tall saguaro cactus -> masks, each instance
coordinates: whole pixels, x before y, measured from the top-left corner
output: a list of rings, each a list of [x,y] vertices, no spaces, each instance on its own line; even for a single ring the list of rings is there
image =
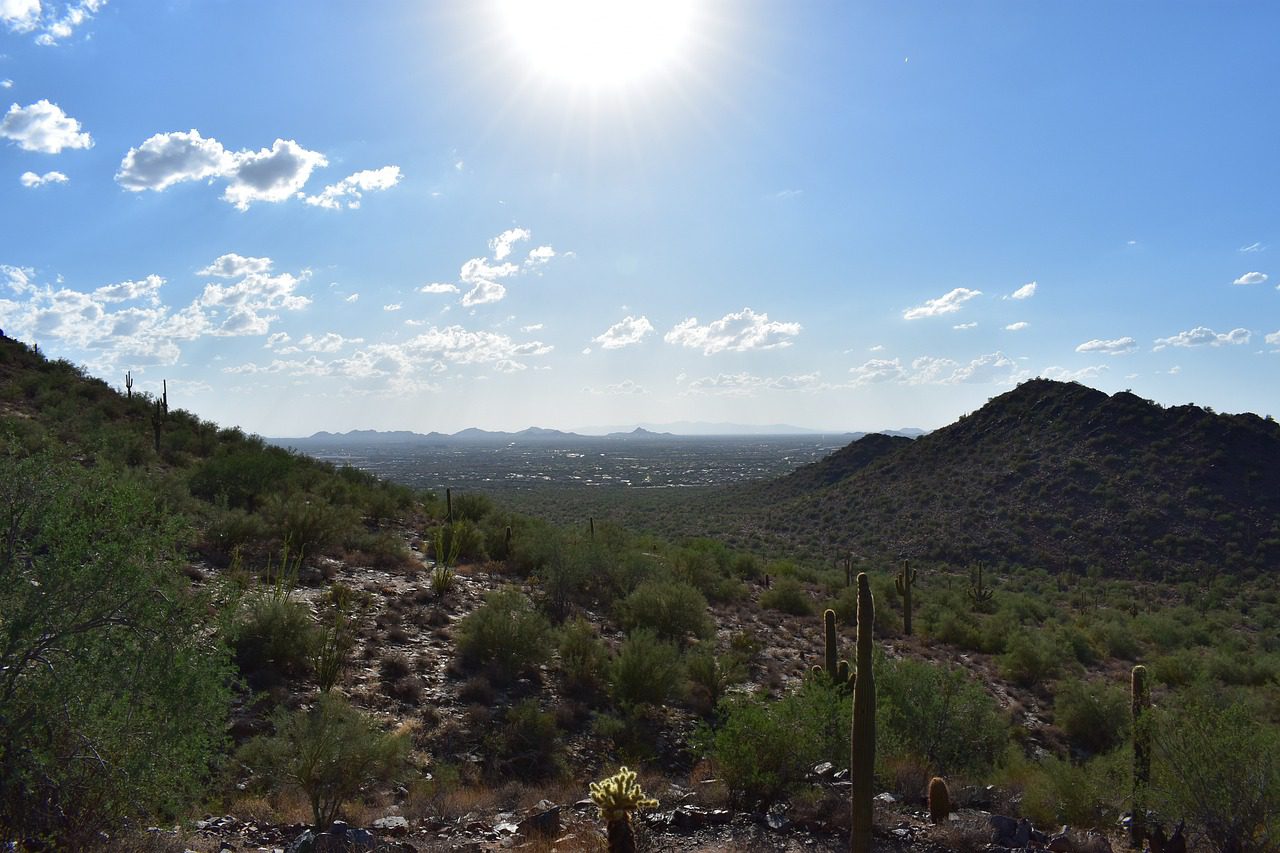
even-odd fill
[[[872,804],[876,737],[875,714],[876,698],[872,657],[873,650],[874,602],[867,573],[859,573],[857,580],[857,606],[856,675],[852,716],[851,753],[852,810],[851,853],[870,853],[872,833]]]
[[[132,399],[132,389],[134,382],[130,371],[126,371],[125,384],[128,399]]]
[[[917,579],[918,570],[910,569],[908,561],[904,559],[899,573],[895,580],[897,591],[903,600],[904,614],[904,634],[908,636],[912,635],[912,588]]]
[[[1146,667],[1142,665],[1137,665],[1132,668],[1131,679],[1132,725],[1134,742],[1133,751],[1133,782],[1131,823],[1130,828],[1131,844],[1140,850],[1146,837],[1147,786],[1149,782],[1151,765],[1150,698]]]
[[[813,666],[812,671],[815,676],[825,676],[834,684],[841,687],[847,687],[850,683],[850,670],[849,663],[844,660],[838,660],[838,635],[836,625],[836,615],[833,609],[827,609],[824,614],[824,666]]]

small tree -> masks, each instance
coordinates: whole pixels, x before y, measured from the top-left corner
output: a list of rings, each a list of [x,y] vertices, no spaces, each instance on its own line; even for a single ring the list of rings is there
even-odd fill
[[[372,720],[334,693],[323,693],[313,708],[288,714],[282,710],[275,717],[276,734],[253,739],[241,749],[240,758],[270,789],[292,788],[302,791],[310,803],[316,828],[324,831],[336,820],[343,805],[376,784],[391,779],[402,768],[408,747],[405,736],[381,733]]]

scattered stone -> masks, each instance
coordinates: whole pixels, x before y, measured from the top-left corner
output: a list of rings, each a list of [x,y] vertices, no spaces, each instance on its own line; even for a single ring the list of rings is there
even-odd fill
[[[723,809],[710,809],[690,804],[681,804],[668,815],[668,826],[684,831],[694,831],[710,825],[721,825],[729,823],[732,817],[731,813]]]
[[[889,792],[884,792],[874,797],[874,801],[883,805],[894,805],[898,800]]]
[[[824,780],[834,775],[835,770],[833,762],[820,762],[812,768],[810,775],[820,780]]]
[[[407,819],[402,816],[396,815],[389,815],[373,821],[372,825],[373,829],[385,834],[391,835],[397,837],[407,834],[409,830],[409,824]]]
[[[548,837],[558,835],[561,830],[560,812],[561,807],[546,800],[541,800],[534,808],[533,812],[520,821],[518,828],[519,834],[526,837],[539,836]]]

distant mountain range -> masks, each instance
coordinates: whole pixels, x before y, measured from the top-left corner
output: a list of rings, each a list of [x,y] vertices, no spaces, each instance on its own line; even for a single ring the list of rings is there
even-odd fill
[[[532,427],[515,432],[497,431],[469,428],[450,434],[433,431],[425,434],[411,431],[354,430],[341,433],[321,431],[305,437],[284,437],[267,439],[275,444],[295,447],[299,449],[334,445],[473,444],[510,443],[552,444],[588,441],[658,441],[690,437],[733,436],[737,437],[802,435],[807,436],[837,436],[853,442],[867,434],[862,432],[829,433],[784,425],[755,426],[725,423],[679,422],[661,425],[648,424],[633,427],[603,428],[599,431],[588,428],[578,432]],[[925,434],[924,430],[912,429],[887,431],[883,434],[913,439]]]

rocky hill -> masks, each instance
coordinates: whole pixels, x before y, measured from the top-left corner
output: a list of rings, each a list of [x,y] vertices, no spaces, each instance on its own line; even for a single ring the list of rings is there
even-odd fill
[[[1280,564],[1280,425],[1252,414],[1228,415],[1191,405],[1166,408],[1127,392],[1110,395],[1077,384],[1038,379],[1026,382],[951,425],[912,441],[871,434],[828,457],[778,480],[700,497],[703,504],[691,518],[708,527],[725,526],[740,544],[791,544],[814,557],[853,551],[866,557],[903,555],[948,563],[986,562],[1121,576],[1158,577],[1263,572]]]

